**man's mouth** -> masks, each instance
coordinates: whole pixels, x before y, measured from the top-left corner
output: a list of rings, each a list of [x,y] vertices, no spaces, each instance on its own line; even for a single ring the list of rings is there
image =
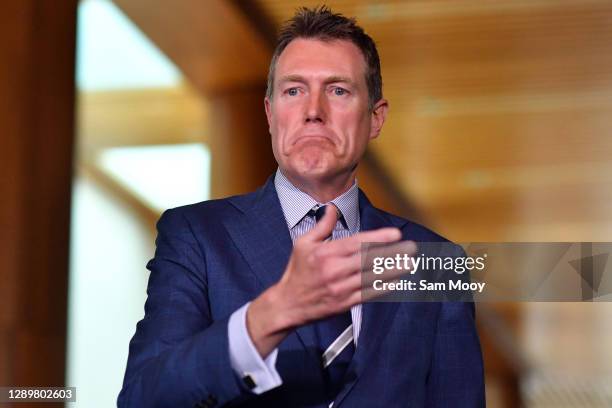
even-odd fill
[[[318,134],[313,134],[311,135],[303,135],[296,138],[293,144],[295,145],[299,143],[312,141],[315,142],[320,141],[324,141],[329,143],[333,143],[330,137],[324,135]]]

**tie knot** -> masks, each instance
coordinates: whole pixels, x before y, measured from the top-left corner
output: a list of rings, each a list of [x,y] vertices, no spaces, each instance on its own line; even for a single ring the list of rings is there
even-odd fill
[[[322,205],[315,210],[315,209],[314,209],[310,211],[314,211],[314,215],[316,222],[319,222],[323,217],[328,206],[329,205]]]
[[[308,216],[313,217],[314,217],[316,222],[319,222],[323,217],[325,213],[327,207],[331,207],[330,210],[335,208],[335,206],[331,205],[318,205],[314,207],[307,213]],[[339,218],[341,216],[340,212],[336,208],[336,211]]]
[[[336,212],[337,218],[342,224],[346,228],[348,228],[346,222],[342,213],[336,206],[332,204],[316,206],[309,211],[307,215],[315,218],[315,221],[318,222],[322,219],[325,213],[327,207],[331,207],[329,209],[330,211],[335,210]]]

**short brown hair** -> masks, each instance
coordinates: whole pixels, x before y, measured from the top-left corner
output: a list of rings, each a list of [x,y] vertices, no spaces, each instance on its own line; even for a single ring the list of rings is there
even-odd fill
[[[289,43],[298,38],[312,38],[324,41],[343,40],[351,41],[362,51],[366,64],[366,71],[365,76],[368,92],[369,108],[373,109],[375,103],[382,98],[382,81],[379,56],[374,41],[356,22],[355,18],[348,18],[340,14],[334,13],[325,5],[311,9],[304,7],[298,9],[293,17],[284,24],[279,33],[275,50],[271,60],[268,76],[266,96],[271,98],[273,93],[275,70],[278,59]]]

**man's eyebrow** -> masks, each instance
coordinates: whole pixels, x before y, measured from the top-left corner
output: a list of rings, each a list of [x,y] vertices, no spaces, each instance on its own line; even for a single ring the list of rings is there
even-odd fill
[[[287,75],[280,78],[279,82],[299,82],[304,83],[306,82],[305,78],[299,75]]]
[[[347,77],[339,76],[331,76],[325,79],[325,83],[344,83],[353,84],[354,81],[351,79]]]
[[[325,78],[324,83],[328,84],[331,83],[343,83],[352,84],[355,82],[348,77],[334,75],[329,77]],[[291,82],[306,83],[307,81],[303,76],[299,75],[287,75],[280,78],[279,82],[283,83],[284,82]]]

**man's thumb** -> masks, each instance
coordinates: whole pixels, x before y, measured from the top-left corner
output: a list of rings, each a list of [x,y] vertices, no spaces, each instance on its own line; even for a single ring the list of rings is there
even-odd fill
[[[316,225],[309,233],[309,237],[314,241],[323,241],[327,239],[332,233],[337,221],[338,217],[338,213],[336,207],[331,204],[326,205],[324,210],[325,212],[323,217],[318,221]]]

